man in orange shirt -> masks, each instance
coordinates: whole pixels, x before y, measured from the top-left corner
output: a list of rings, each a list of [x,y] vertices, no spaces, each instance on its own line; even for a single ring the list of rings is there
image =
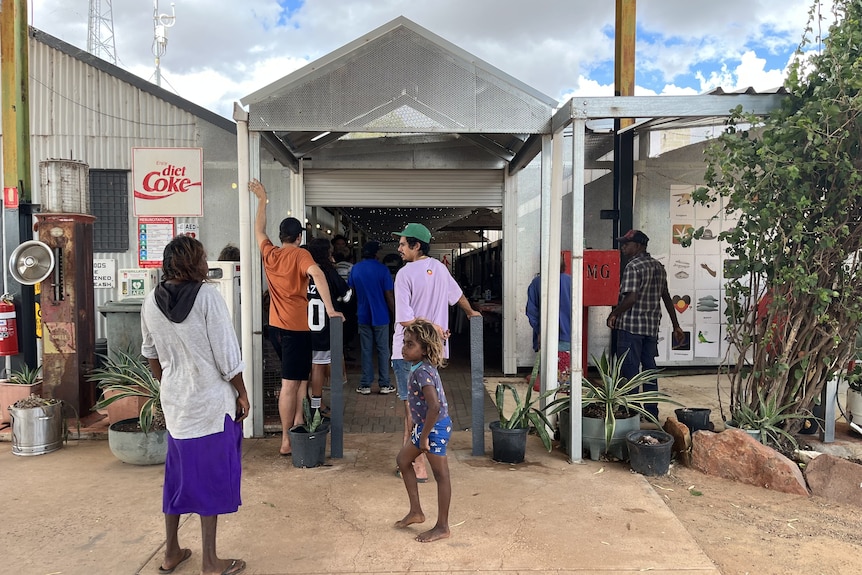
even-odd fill
[[[282,383],[278,401],[279,412],[282,429],[281,455],[291,455],[291,449],[288,431],[292,426],[303,423],[302,402],[307,389],[302,383],[308,380],[312,363],[312,350],[311,333],[308,321],[308,307],[307,293],[309,277],[313,279],[329,317],[339,317],[343,320],[344,316],[333,307],[325,275],[307,250],[301,249],[303,227],[300,221],[293,217],[286,218],[280,223],[279,232],[281,247],[275,247],[266,234],[266,191],[262,183],[255,179],[249,182],[249,190],[259,199],[255,221],[255,236],[262,255],[263,265],[269,287],[270,299],[269,330],[273,332],[271,340],[281,343],[281,369]],[[319,408],[320,399],[316,398],[318,405],[311,404],[313,408]]]

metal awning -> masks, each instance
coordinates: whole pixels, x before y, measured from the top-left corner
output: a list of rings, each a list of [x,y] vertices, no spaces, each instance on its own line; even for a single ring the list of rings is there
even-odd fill
[[[388,134],[423,133],[453,134],[498,159],[523,167],[540,151],[537,136],[550,131],[549,119],[558,102],[409,20],[400,17],[242,99],[241,103],[249,107],[249,129],[261,132],[264,145],[283,163],[296,172],[299,158],[311,158],[320,148],[336,146],[343,138],[356,136],[383,138]]]

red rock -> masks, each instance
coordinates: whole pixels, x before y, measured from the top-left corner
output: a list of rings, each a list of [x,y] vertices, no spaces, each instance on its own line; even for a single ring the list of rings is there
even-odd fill
[[[809,495],[802,473],[794,462],[773,449],[762,444],[743,431],[735,429],[729,429],[719,433],[700,431],[692,437],[692,467],[704,473],[791,494]]]
[[[862,507],[862,465],[828,454],[822,454],[809,462],[805,469],[804,474],[813,495],[820,496],[833,501],[850,504]]]
[[[685,466],[691,466],[691,459],[690,455],[691,443],[691,435],[689,429],[686,425],[681,423],[674,417],[668,417],[663,427],[664,431],[670,434],[674,439],[673,452],[677,460]]]

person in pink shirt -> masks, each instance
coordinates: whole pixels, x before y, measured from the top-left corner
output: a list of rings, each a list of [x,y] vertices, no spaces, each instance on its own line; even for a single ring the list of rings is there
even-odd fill
[[[420,318],[431,322],[443,338],[443,358],[449,359],[449,306],[458,305],[469,317],[480,316],[479,312],[473,309],[456,281],[446,266],[436,259],[429,257],[431,233],[425,225],[410,222],[403,231],[392,234],[400,237],[398,251],[405,264],[397,273],[394,284],[395,308],[395,325],[392,347],[393,371],[395,375],[398,397],[405,402],[405,422],[403,443],[410,441],[411,419],[408,404],[408,383],[410,372],[410,362],[403,359],[401,353],[403,344],[404,328]],[[427,481],[426,459],[423,453],[413,462],[417,480],[421,482]]]

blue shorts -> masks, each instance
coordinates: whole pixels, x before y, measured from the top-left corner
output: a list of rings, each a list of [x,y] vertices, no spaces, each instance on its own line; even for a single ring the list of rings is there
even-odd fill
[[[448,416],[440,420],[438,420],[429,434],[429,438],[430,454],[440,456],[446,456],[447,446],[450,440],[452,428],[452,419]],[[416,448],[420,449],[420,437],[423,428],[421,424],[414,424],[411,434],[411,441]]]

